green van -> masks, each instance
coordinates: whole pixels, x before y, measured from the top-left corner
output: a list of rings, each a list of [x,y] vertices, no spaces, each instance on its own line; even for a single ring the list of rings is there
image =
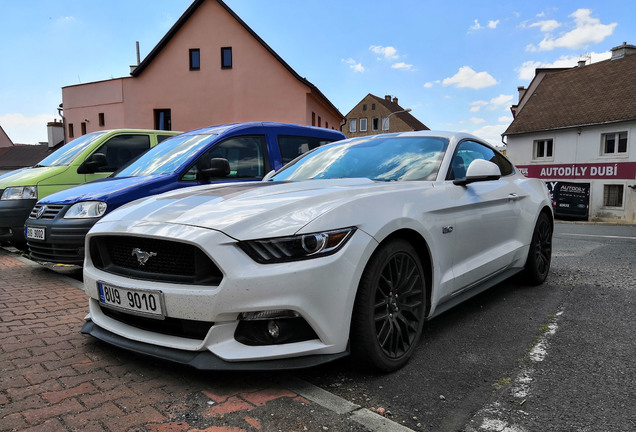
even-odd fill
[[[36,202],[49,194],[87,182],[107,177],[125,164],[165,139],[180,133],[173,131],[139,130],[130,129],[117,129],[100,131],[84,135],[66,144],[32,167],[21,169],[0,176],[0,242],[10,242],[17,246],[25,245],[24,224]]]

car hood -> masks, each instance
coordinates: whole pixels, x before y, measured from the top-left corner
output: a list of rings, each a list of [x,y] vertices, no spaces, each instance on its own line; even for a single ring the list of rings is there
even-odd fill
[[[141,224],[178,224],[194,226],[217,230],[239,240],[252,238],[284,236],[293,234],[318,217],[338,207],[345,206],[370,194],[392,193],[396,188],[413,187],[404,182],[380,183],[365,179],[337,179],[333,180],[315,180],[299,182],[274,182],[240,183],[232,185],[204,186],[183,189],[158,195],[124,206],[102,219],[99,223],[122,222],[114,225],[126,230],[130,225]]]
[[[17,170],[3,175],[0,179],[0,189],[3,189],[7,187],[18,186],[36,186],[39,182],[64,172],[70,167],[66,166],[61,166],[51,167],[45,166],[47,167],[34,167]]]
[[[43,204],[71,204],[84,201],[103,201],[107,202],[125,194],[130,194],[131,192],[151,186],[158,182],[164,176],[153,175],[149,176],[131,177],[118,178],[114,177],[82,184],[50,195],[39,201]]]

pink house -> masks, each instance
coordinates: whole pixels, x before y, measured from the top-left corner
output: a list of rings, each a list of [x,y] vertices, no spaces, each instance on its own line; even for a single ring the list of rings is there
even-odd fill
[[[214,124],[249,121],[275,121],[339,129],[344,117],[318,88],[300,76],[221,0],[195,0],[146,58],[132,69],[131,76],[62,88],[63,108],[67,140],[98,130],[120,128],[144,128],[185,131]]]

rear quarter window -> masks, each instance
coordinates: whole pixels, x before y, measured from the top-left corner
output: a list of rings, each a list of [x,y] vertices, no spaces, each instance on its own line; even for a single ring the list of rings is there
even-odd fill
[[[282,135],[278,137],[278,144],[281,155],[283,165],[291,161],[300,155],[308,151],[336,140],[312,137]]]

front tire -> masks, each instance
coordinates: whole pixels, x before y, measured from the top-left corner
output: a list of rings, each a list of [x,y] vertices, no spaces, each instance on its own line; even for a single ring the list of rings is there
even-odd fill
[[[394,239],[379,248],[371,258],[362,276],[354,306],[351,329],[351,348],[354,359],[372,370],[386,372],[394,371],[404,366],[410,358],[421,335],[425,317],[426,303],[426,281],[423,268],[415,249],[407,242],[401,239]]]
[[[545,213],[541,213],[536,224],[531,241],[530,248],[525,267],[525,271],[526,281],[532,285],[539,285],[543,283],[548,275],[551,263],[552,241],[552,224],[549,217]]]

